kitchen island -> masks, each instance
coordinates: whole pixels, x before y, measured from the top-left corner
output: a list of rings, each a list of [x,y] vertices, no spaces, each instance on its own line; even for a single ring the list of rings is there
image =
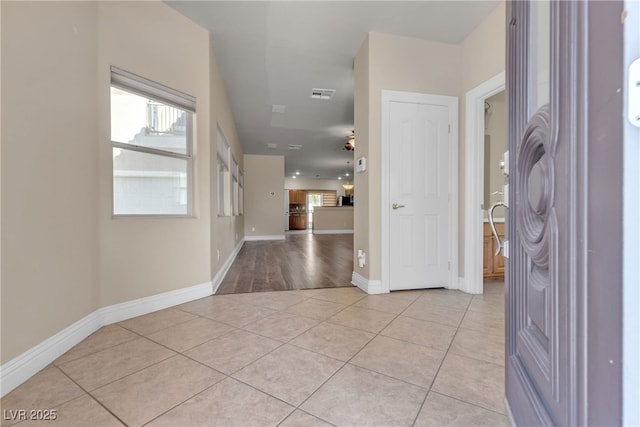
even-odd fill
[[[352,234],[354,226],[354,208],[350,206],[337,207],[314,207],[313,218],[313,233],[318,234]]]

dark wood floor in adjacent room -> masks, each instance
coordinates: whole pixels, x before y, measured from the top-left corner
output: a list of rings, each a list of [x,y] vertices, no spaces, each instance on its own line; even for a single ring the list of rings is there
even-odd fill
[[[353,234],[287,234],[285,241],[250,241],[245,243],[221,284],[216,294],[223,294],[304,289],[329,288],[351,286],[351,276],[353,269]]]

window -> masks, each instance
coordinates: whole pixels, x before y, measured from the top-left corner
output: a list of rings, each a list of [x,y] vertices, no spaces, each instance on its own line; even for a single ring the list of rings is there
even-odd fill
[[[217,186],[218,190],[218,216],[229,216],[231,213],[230,207],[231,201],[231,196],[230,191],[231,187],[230,180],[230,149],[227,141],[219,127],[217,129],[217,155],[218,171],[217,178],[218,182]]]
[[[234,216],[239,215],[239,170],[238,163],[232,155],[232,170],[231,174],[232,178],[231,187],[231,201],[232,213]]]
[[[243,200],[244,192],[243,186],[244,188],[244,175],[241,171],[239,174],[239,193],[238,197],[239,209],[239,215],[243,215],[244,213],[244,204]]]
[[[337,193],[334,189],[329,191],[323,191],[322,194],[323,195],[322,200],[322,206],[336,206],[337,204]]]
[[[113,156],[113,215],[156,215],[189,216],[192,211],[192,144],[195,109],[195,98],[112,66],[111,71],[111,140]]]

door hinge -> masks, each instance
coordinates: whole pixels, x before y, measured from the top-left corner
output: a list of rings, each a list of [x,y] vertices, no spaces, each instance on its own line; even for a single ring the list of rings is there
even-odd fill
[[[450,272],[451,268],[451,263],[452,262],[448,261],[448,269]]]
[[[448,202],[452,201],[451,200],[451,193],[448,193]]]
[[[449,123],[448,128],[448,132],[450,135],[451,131],[451,126]]]

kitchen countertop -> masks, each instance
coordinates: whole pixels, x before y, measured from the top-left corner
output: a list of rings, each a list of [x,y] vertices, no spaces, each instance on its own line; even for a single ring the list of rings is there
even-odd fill
[[[498,217],[494,218],[494,222],[497,223],[503,223],[505,222],[505,218],[496,218]],[[484,218],[483,222],[488,223],[489,221],[489,219],[488,218]]]
[[[315,208],[314,206],[314,211],[317,210],[328,210],[326,211],[333,210],[344,210],[353,209],[353,206],[316,206]]]

